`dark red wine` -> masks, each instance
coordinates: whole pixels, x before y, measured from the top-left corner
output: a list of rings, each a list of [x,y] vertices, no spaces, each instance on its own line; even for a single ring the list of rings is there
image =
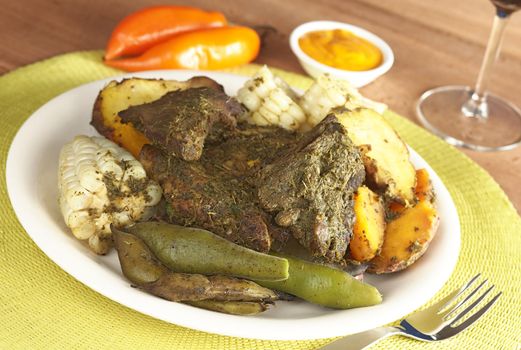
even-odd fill
[[[518,10],[521,8],[521,0],[491,0],[492,2],[496,7],[499,16],[501,17],[505,17]]]

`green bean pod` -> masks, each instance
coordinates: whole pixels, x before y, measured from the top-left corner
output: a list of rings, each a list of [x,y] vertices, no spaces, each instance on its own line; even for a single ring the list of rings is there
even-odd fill
[[[228,276],[215,275],[209,276],[198,274],[174,273],[160,263],[143,241],[138,237],[112,227],[114,241],[123,273],[130,281],[138,287],[152,294],[171,301],[194,301],[211,300],[217,302],[238,302],[269,303],[280,298],[280,294],[268,289],[253,282]],[[255,308],[247,303],[236,309],[245,310],[260,310],[259,305]],[[216,305],[224,310],[228,309],[233,310],[234,304],[224,306],[217,303]]]
[[[138,286],[157,281],[163,275],[170,271],[158,261],[150,250],[142,240],[135,236],[124,232],[111,226],[113,240],[118,256],[123,274],[129,281]]]
[[[240,302],[236,301],[228,302],[209,300],[204,300],[202,301],[194,301],[186,302],[186,304],[218,312],[236,315],[255,315],[260,313],[266,311],[271,303],[267,302]]]
[[[278,300],[279,296],[276,292],[261,286],[252,281],[244,280],[228,276],[206,276],[199,274],[192,274],[168,272],[162,276],[156,281],[139,286],[145,290],[155,295],[171,301],[194,301],[209,300],[227,302],[235,301],[240,302],[264,302]]]
[[[170,269],[177,272],[205,274],[216,274],[227,275],[262,281],[276,281],[288,279],[288,263],[286,259],[261,253],[242,247],[205,230],[180,226],[159,222],[142,222],[127,228],[126,230],[142,239],[159,260]]]
[[[382,299],[381,295],[377,289],[356,279],[344,271],[334,268],[290,257],[284,256],[289,262],[289,278],[283,281],[255,281],[259,284],[265,287],[285,292],[296,296],[313,303],[332,308],[341,309],[369,306],[381,303]]]

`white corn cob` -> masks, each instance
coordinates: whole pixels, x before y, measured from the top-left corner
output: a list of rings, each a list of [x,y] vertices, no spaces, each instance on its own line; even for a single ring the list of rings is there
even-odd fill
[[[307,115],[309,125],[313,126],[317,124],[334,108],[343,106],[351,109],[359,107],[364,107],[372,109],[381,114],[388,108],[385,104],[375,102],[362,96],[356,88],[354,88],[348,81],[334,79],[327,75],[322,75],[317,78],[315,82],[304,94],[300,100],[300,105]]]
[[[276,125],[289,130],[298,130],[306,120],[304,112],[296,102],[296,96],[289,86],[283,80],[276,76],[264,65],[237,93],[237,99],[248,109],[249,113],[245,115],[244,120],[250,123],[258,125]]]
[[[102,137],[90,137],[81,135],[75,137],[72,141],[63,146],[59,160],[59,176],[60,208],[66,224],[71,230],[75,237],[81,240],[88,240],[89,247],[99,254],[105,254],[110,248],[110,223],[122,227],[151,216],[151,210],[161,199],[162,191],[158,184],[151,180],[147,179],[145,171],[139,162],[128,152],[114,143]]]

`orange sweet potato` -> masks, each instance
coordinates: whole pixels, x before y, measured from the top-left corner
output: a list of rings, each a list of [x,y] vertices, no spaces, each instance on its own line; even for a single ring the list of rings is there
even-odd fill
[[[399,271],[404,269],[414,263],[417,259],[423,255],[436,232],[439,220],[433,203],[434,199],[434,194],[432,184],[428,172],[424,169],[420,169],[416,171],[416,185],[414,189],[415,205],[408,208],[402,204],[397,202],[390,202],[388,206],[391,216],[395,218],[387,224],[384,236],[384,242],[378,255],[370,262],[371,266],[368,271],[378,273],[386,273]]]
[[[429,200],[420,200],[414,207],[405,209],[399,217],[388,223],[385,232],[383,245],[379,253],[370,263],[369,272],[373,272],[378,274],[394,272],[402,270],[414,263],[419,258],[423,255],[434,236],[438,227],[439,219],[434,205]]]
[[[426,200],[431,202],[434,198],[434,194],[432,184],[428,173],[426,169],[420,169],[416,171],[416,177],[415,196],[418,201]]]
[[[392,201],[388,203],[388,209],[393,217],[398,216],[403,213],[403,212],[406,208],[406,206],[398,202]]]
[[[354,260],[361,262],[365,262],[371,260],[381,248],[383,242],[385,226],[385,214],[383,204],[381,198],[365,186],[361,186],[355,194],[354,202],[355,222],[353,230],[353,237],[350,243],[350,257]]]

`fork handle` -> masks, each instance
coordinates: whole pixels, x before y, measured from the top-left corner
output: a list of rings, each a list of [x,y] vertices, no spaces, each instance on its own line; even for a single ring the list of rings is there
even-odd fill
[[[367,331],[347,336],[335,341],[328,344],[319,350],[359,350],[364,349],[372,344],[376,343],[380,340],[393,335],[403,333],[400,329],[393,327],[379,327]]]

